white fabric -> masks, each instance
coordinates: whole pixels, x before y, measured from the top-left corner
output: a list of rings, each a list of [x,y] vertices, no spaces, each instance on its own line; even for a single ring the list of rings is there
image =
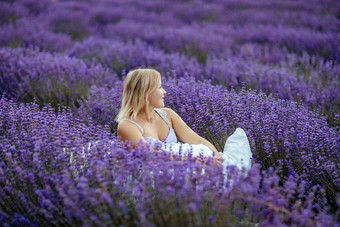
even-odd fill
[[[233,165],[239,168],[240,169],[244,168],[247,171],[249,171],[251,167],[251,160],[252,154],[248,139],[243,129],[239,128],[237,128],[233,134],[229,137],[225,144],[223,153],[221,153],[222,158],[224,159],[223,163],[223,167]]]
[[[237,128],[233,134],[228,138],[225,144],[223,152],[220,153],[223,159],[223,163],[222,164],[225,171],[227,166],[235,166],[240,170],[244,169],[246,171],[245,174],[250,170],[251,166],[251,160],[252,154],[249,143],[248,139],[243,129]],[[166,152],[174,154],[188,155],[191,154],[194,156],[213,157],[213,152],[206,146],[202,144],[193,145],[185,143],[160,143],[161,149]]]
[[[213,152],[206,146],[202,144],[198,144],[178,143],[163,143],[161,149],[164,150],[166,152],[172,153],[172,154],[188,156],[190,154],[193,156],[198,156],[202,155],[204,157],[213,157]]]

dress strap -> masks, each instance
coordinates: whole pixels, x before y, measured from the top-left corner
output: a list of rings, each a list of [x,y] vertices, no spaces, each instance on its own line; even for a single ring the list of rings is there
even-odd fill
[[[153,109],[158,113],[167,124],[169,127],[170,128],[172,128],[170,123],[167,117],[167,113],[164,111],[160,109],[155,109],[157,108]]]
[[[123,120],[127,120],[133,123],[139,127],[142,133],[142,136],[144,136],[144,131],[141,125],[140,125],[136,122],[131,119],[125,118],[127,119],[123,119]]]

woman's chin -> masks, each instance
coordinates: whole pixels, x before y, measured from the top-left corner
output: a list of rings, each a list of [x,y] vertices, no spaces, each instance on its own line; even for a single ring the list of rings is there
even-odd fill
[[[156,105],[154,105],[154,108],[164,108],[165,106],[164,101],[160,102]]]

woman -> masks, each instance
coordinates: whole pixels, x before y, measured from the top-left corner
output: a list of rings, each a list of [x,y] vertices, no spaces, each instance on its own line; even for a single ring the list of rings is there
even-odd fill
[[[164,97],[166,93],[161,84],[161,76],[159,72],[153,69],[137,69],[129,72],[126,77],[124,83],[124,88],[121,108],[116,120],[118,123],[117,133],[123,141],[131,141],[135,144],[142,143],[155,148],[157,147],[166,152],[173,154],[189,155],[190,152],[193,156],[213,157],[214,160],[223,164],[223,166],[230,165],[235,165],[241,168],[250,169],[250,162],[251,154],[249,144],[246,135],[242,129],[237,129],[233,135],[227,141],[223,153],[219,153],[216,149],[210,142],[198,135],[189,127],[185,123],[177,113],[168,108],[164,108]]]

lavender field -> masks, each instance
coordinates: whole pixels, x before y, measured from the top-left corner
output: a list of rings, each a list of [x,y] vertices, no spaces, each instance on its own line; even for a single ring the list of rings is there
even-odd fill
[[[335,0],[256,0],[144,0],[73,0],[6,0],[0,2],[0,226],[326,226],[340,226],[340,2]],[[153,152],[141,146],[135,148],[118,140],[116,133],[117,124],[114,120],[119,111],[124,78],[128,71],[139,67],[151,67],[161,72],[163,85],[167,93],[165,97],[166,106],[176,111],[193,130],[211,142],[221,151],[226,140],[238,126],[243,128],[248,136],[253,154],[253,167],[246,176],[231,165],[227,175],[210,160],[203,164],[196,163],[192,156],[182,162],[179,156],[172,160],[163,152]]]

